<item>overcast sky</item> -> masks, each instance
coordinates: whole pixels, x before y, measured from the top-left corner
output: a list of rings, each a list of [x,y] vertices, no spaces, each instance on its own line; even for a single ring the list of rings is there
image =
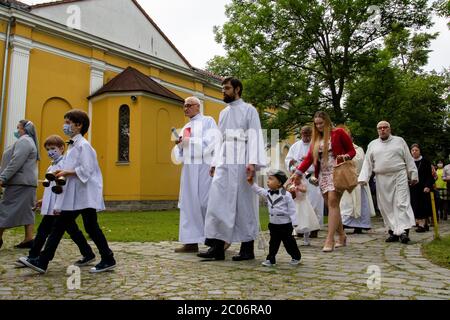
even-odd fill
[[[207,61],[215,55],[223,55],[225,52],[221,46],[214,41],[213,25],[222,25],[225,21],[224,6],[232,1],[229,0],[137,0],[141,5],[162,30],[192,65],[200,68],[204,68]],[[440,31],[439,38],[432,42],[429,63],[426,69],[430,70],[434,69],[440,71],[445,67],[450,68],[450,32],[446,25],[446,18],[434,18],[435,25],[431,31],[433,32]],[[48,0],[20,0],[23,2],[30,4],[49,2]]]

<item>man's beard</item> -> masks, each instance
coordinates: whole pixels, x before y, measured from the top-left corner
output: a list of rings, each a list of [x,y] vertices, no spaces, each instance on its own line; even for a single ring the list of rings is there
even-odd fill
[[[223,101],[226,103],[230,103],[234,101],[235,101],[235,96],[224,95]]]

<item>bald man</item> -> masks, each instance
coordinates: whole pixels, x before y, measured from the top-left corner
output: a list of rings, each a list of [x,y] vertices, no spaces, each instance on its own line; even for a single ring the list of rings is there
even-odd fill
[[[211,161],[208,161],[208,156],[214,148],[214,132],[220,133],[215,121],[212,117],[202,115],[200,111],[201,101],[196,97],[189,97],[185,99],[184,108],[184,115],[189,118],[189,122],[184,126],[181,132],[181,136],[175,143],[176,145],[173,150],[173,154],[176,161],[183,163],[180,185],[179,205],[180,211],[179,236],[179,240],[183,245],[175,250],[176,253],[198,252],[198,243],[205,242],[204,225],[210,186],[212,179],[209,174]]]
[[[408,147],[403,138],[391,135],[391,129],[390,124],[386,121],[380,121],[377,126],[379,138],[372,141],[368,146],[367,152],[364,161],[358,180],[362,184],[367,184],[373,172],[376,178],[376,188],[378,205],[384,220],[385,224],[389,229],[389,236],[385,242],[395,242],[399,241],[404,244],[409,243],[409,229],[415,225],[414,213],[410,204],[410,200],[409,185],[415,185],[418,181],[418,172],[415,164]]]

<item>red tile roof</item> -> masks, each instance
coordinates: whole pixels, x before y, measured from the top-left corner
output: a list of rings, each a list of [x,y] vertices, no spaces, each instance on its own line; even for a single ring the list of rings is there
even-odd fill
[[[173,100],[180,103],[185,101],[180,97],[163,86],[153,80],[148,76],[142,73],[136,69],[131,67],[129,67],[111,80],[87,99],[90,99],[105,93],[118,92],[145,92]]]

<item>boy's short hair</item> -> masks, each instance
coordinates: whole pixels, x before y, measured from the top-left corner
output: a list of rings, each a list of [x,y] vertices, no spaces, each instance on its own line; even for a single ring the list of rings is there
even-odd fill
[[[75,109],[68,112],[64,115],[64,118],[69,120],[75,124],[81,124],[82,126],[80,133],[84,136],[88,131],[89,129],[90,124],[90,120],[88,115],[85,111],[77,109]]]
[[[55,146],[59,148],[61,147],[65,147],[65,143],[63,139],[58,135],[52,135],[48,137],[47,137],[45,141],[44,142],[44,148],[52,146]]]
[[[286,184],[285,183],[288,179],[287,175],[281,170],[271,170],[268,172],[268,176],[272,176],[276,177],[276,178],[281,184],[282,185]]]

